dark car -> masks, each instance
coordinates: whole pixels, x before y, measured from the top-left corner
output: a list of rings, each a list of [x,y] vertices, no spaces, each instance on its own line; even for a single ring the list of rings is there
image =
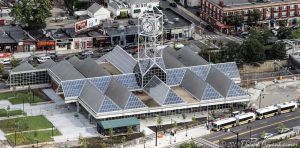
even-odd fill
[[[135,21],[131,20],[128,20],[128,24],[131,25],[135,25]]]
[[[206,25],[205,29],[206,27],[206,31],[207,30],[211,32],[215,31],[214,30],[214,28],[210,25]]]
[[[175,3],[170,3],[170,6],[175,7],[177,7],[177,4]]]

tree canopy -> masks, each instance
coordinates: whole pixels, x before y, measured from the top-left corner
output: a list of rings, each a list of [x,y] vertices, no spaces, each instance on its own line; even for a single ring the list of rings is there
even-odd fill
[[[242,15],[236,14],[234,15],[226,16],[224,20],[225,20],[227,26],[228,25],[235,26],[235,28],[241,26],[244,20]]]
[[[36,29],[45,28],[46,26],[46,18],[50,17],[51,15],[50,8],[51,10],[51,4],[49,0],[22,0],[15,4],[12,8],[11,14],[10,14],[14,19],[14,23],[19,24],[26,28],[31,29]]]
[[[252,10],[254,11],[249,11],[248,15],[248,19],[247,20],[248,24],[252,26],[257,24],[257,23],[260,19],[261,15],[261,11],[257,9]]]

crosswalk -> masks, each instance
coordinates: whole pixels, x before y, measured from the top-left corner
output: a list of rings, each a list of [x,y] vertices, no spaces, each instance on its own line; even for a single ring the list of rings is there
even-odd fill
[[[201,36],[205,39],[214,39],[221,38],[221,36],[219,35],[203,35]]]

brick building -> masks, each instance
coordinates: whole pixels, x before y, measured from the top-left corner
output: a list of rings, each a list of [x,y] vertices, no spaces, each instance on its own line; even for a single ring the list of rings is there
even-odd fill
[[[200,17],[207,22],[212,25],[216,28],[223,31],[227,30],[229,28],[224,21],[224,18],[231,15],[238,14],[243,16],[245,21],[248,19],[248,13],[256,9],[262,12],[261,18],[259,22],[260,24],[264,24],[270,27],[274,27],[278,25],[279,20],[288,20],[287,26],[296,25],[300,22],[300,0],[201,0],[200,5],[201,5],[200,12]]]

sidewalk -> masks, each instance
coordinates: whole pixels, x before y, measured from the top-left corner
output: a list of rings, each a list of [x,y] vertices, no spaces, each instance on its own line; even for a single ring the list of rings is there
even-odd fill
[[[191,139],[194,138],[198,137],[203,136],[210,133],[210,132],[206,127],[202,126],[198,126],[194,128],[189,128],[187,131],[187,137],[186,134],[186,130],[179,131],[175,134],[174,138],[173,135],[171,138],[170,134],[167,134],[162,137],[163,138],[158,138],[157,142],[157,146],[155,146],[155,138],[154,138],[150,140],[146,141],[146,148],[153,148],[155,147],[160,148],[168,146],[171,144],[174,144],[183,142]],[[144,144],[137,144],[139,145],[129,146],[130,147],[139,148],[143,148],[144,146]]]

